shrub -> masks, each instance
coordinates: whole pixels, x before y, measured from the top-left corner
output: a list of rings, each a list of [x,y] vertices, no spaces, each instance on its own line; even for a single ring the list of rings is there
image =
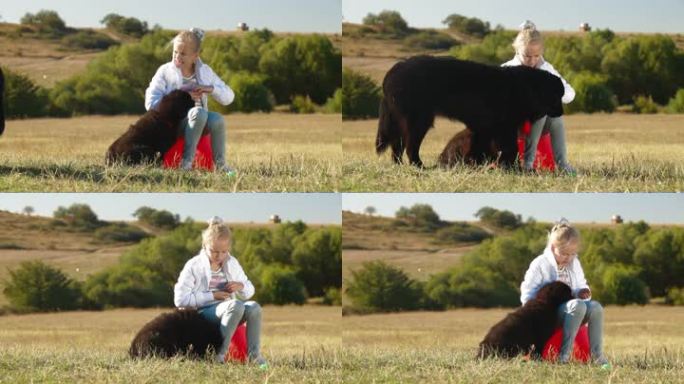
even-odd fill
[[[673,287],[668,290],[665,300],[667,304],[680,306],[684,305],[684,287]]]
[[[617,99],[608,85],[607,77],[602,75],[587,72],[583,72],[571,78],[572,85],[576,92],[576,96],[572,103],[569,104],[565,107],[567,112],[584,112],[588,113],[599,112],[613,112],[617,106]]]
[[[328,287],[341,287],[342,262],[341,257],[341,228],[328,227],[327,228],[313,229],[306,232],[298,238],[292,253],[292,263],[297,269],[297,276],[304,284],[310,296],[322,296]]]
[[[323,301],[324,304],[337,306],[342,305],[342,302],[341,291],[339,288],[335,287],[328,287],[330,288],[326,289]]]
[[[481,207],[474,216],[479,218],[482,222],[499,228],[508,229],[516,229],[522,225],[522,217],[513,213],[513,212],[506,210],[501,211],[490,207]]]
[[[343,120],[370,118],[378,117],[379,106],[381,97],[381,93],[380,89],[370,77],[366,75],[358,73],[346,67],[343,71],[342,90],[342,114]]]
[[[305,288],[301,281],[297,278],[296,273],[293,269],[277,265],[272,265],[264,268],[261,274],[260,283],[260,289],[258,293],[259,301],[265,304],[269,303],[278,305],[291,304],[303,304],[306,300]]]
[[[48,103],[47,91],[34,83],[27,76],[15,73],[5,68],[1,68],[4,74],[5,88],[5,92],[3,100],[5,113],[5,117],[10,118],[20,118],[44,116],[47,111],[46,106]]]
[[[80,288],[78,283],[68,277],[59,270],[40,261],[30,261],[21,263],[17,269],[9,271],[9,280],[5,282],[4,294],[15,309],[26,311],[48,311],[77,309],[80,301]]]
[[[360,269],[352,272],[352,278],[347,285],[346,293],[357,307],[379,311],[396,311],[417,308],[422,293],[415,286],[413,281],[399,268],[389,265],[382,261],[364,262]]]
[[[436,234],[436,237],[438,241],[446,243],[471,242],[479,242],[492,236],[489,233],[478,227],[473,226],[466,223],[453,223],[447,227],[439,229]]]
[[[400,219],[405,221],[411,226],[422,230],[431,231],[443,225],[443,223],[440,219],[439,216],[429,204],[414,204],[412,207],[408,208],[401,206],[395,215],[397,219]]]
[[[94,234],[96,238],[104,241],[127,242],[137,242],[149,236],[146,232],[136,227],[122,223],[117,223],[102,227],[97,229]]]
[[[616,263],[616,265],[607,266],[604,272],[602,284],[603,288],[600,295],[601,301],[605,304],[616,304],[620,305],[633,304],[647,304],[649,300],[648,289],[646,285],[638,276],[639,273],[637,269],[624,266]]]
[[[81,30],[76,33],[65,36],[62,40],[65,45],[72,48],[88,49],[103,50],[119,43],[106,35],[89,30]]]
[[[675,95],[675,96],[670,99],[667,105],[666,111],[670,113],[684,113],[684,88],[680,88]]]
[[[316,112],[316,106],[308,96],[295,95],[290,105],[290,111],[295,113],[304,114],[310,114]]]
[[[341,113],[342,109],[343,97],[342,88],[338,88],[335,92],[333,96],[327,100],[323,110],[327,113]]]
[[[142,222],[161,229],[173,229],[180,225],[180,216],[176,214],[176,215],[166,210],[158,210],[144,206],[137,209],[132,215]]]
[[[659,107],[653,100],[651,96],[646,96],[640,95],[634,98],[634,103],[632,108],[632,112],[640,114],[654,114],[658,112]]]
[[[427,30],[408,37],[403,41],[407,46],[420,49],[441,50],[448,49],[460,43],[448,35],[432,30]]]
[[[272,93],[266,86],[266,77],[262,75],[239,72],[231,77],[229,82],[231,89],[233,89],[236,95],[232,108],[239,111],[248,113],[260,111],[265,112],[272,112],[275,103],[275,99]]]

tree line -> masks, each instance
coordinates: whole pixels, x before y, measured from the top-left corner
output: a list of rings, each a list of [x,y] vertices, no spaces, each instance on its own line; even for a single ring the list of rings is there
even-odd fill
[[[238,35],[207,36],[202,45],[201,58],[235,91],[236,99],[231,106],[225,107],[211,101],[210,108],[225,113],[232,111],[253,112],[257,111],[270,112],[276,105],[291,104],[291,111],[302,113],[320,112],[341,113],[341,92],[335,93],[341,85],[341,53],[327,36],[318,34],[305,35],[277,36],[266,28]],[[109,46],[105,52],[88,64],[86,71],[59,82],[51,90],[38,86],[26,76],[4,69],[6,81],[6,94],[4,99],[7,117],[68,116],[94,114],[138,114],[144,112],[144,92],[158,67],[171,59],[171,40],[176,32],[163,30],[159,27],[148,29],[147,24],[115,14],[109,14],[101,21],[109,27],[137,37],[143,36],[138,42]],[[140,24],[140,29],[131,27]]]
[[[576,99],[565,107],[566,113],[582,112],[586,113],[603,112],[611,113],[619,109],[635,113],[684,113],[684,53],[671,37],[664,34],[620,36],[607,29],[572,35],[557,35],[551,34],[544,36],[544,58],[555,67],[576,91]],[[491,30],[488,22],[452,13],[443,22],[451,29],[480,39],[473,44],[451,44],[449,54],[457,58],[497,66],[513,58],[514,52],[511,46],[517,32],[504,30],[501,26]],[[343,118],[348,119],[377,117],[381,88],[367,76],[345,68],[343,72]],[[367,35],[371,32],[384,34],[393,38],[405,40],[415,34],[397,11],[384,11],[377,15],[370,14],[363,22],[369,26],[360,33]],[[442,50],[450,48],[443,46],[435,49]]]
[[[10,303],[9,311],[26,312],[123,307],[173,306],[173,287],[185,262],[198,253],[201,248],[201,232],[206,226],[188,219],[182,222],[171,212],[142,207],[134,214],[141,222],[166,231],[156,237],[146,234],[139,239],[107,238],[112,241],[136,241],[137,245],[122,255],[118,263],[89,276],[83,281],[76,281],[60,270],[39,260],[25,262],[9,272],[10,276],[4,283],[3,293]],[[256,288],[255,300],[265,304],[303,304],[307,299],[317,297],[325,304],[341,304],[341,229],[336,226],[309,227],[301,221],[284,223],[267,228],[252,228],[238,227],[233,229],[232,250]],[[95,232],[105,228],[125,230],[130,224],[114,224],[100,221],[87,205],[75,204],[69,207],[59,207],[54,214],[54,224],[80,231]]]
[[[508,229],[499,235],[483,239],[477,248],[463,256],[457,266],[431,276],[427,281],[419,281],[411,278],[401,269],[381,261],[367,262],[359,269],[352,272],[345,292],[352,302],[344,309],[349,312],[366,312],[473,307],[519,307],[520,285],[524,274],[532,260],[544,250],[550,225],[529,220],[523,223],[520,219],[513,230],[505,220],[495,225],[500,229]],[[659,298],[670,305],[684,305],[684,235],[684,227],[652,227],[641,221],[601,228],[579,226],[582,246],[579,256],[594,299],[606,304],[646,304],[653,298]],[[498,210],[486,207],[477,212],[481,221],[486,220]],[[482,215],[483,210],[491,215],[487,219]]]

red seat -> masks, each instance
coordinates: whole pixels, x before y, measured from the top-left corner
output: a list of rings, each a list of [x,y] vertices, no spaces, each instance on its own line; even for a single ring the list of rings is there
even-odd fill
[[[575,338],[573,350],[573,356],[577,361],[588,362],[590,357],[590,347],[588,333],[588,327],[585,325],[581,325]],[[561,346],[562,340],[562,328],[558,327],[554,332],[547,342],[542,352],[542,360],[553,361],[557,360]]]
[[[210,135],[207,134],[202,136],[199,141],[196,150],[196,154],[194,159],[193,166],[195,168],[210,170],[214,169],[213,153],[211,147]],[[179,168],[183,154],[184,142],[184,138],[180,137],[176,142],[164,155],[163,160],[163,168]]]
[[[230,360],[243,363],[247,361],[248,353],[247,341],[246,334],[246,324],[242,323],[237,327],[235,332],[232,337],[228,352],[226,356],[226,361],[230,361]]]
[[[555,164],[551,142],[550,135],[548,132],[542,134],[538,143],[537,150],[533,167],[536,169],[545,169],[551,171],[555,170]],[[524,155],[525,141],[525,137],[529,134],[531,127],[530,122],[526,122],[520,131],[518,139],[518,148],[519,156],[522,161]]]

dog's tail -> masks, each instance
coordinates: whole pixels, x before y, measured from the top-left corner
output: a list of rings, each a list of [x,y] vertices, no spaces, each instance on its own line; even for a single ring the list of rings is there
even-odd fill
[[[390,110],[388,102],[386,97],[383,97],[380,104],[379,111],[378,129],[376,139],[376,153],[379,154],[383,153],[387,148],[397,137],[398,133],[395,120],[394,120]]]

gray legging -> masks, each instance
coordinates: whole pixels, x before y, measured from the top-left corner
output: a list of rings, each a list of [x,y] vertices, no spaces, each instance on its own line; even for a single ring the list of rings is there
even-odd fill
[[[198,309],[200,315],[208,320],[212,323],[219,325],[221,334],[224,339],[223,343],[219,351],[217,351],[217,359],[222,361],[223,357],[228,351],[231,339],[236,329],[240,322],[245,321],[247,326],[247,333],[248,355],[250,361],[258,361],[262,358],[260,354],[261,312],[261,306],[256,301],[248,301],[244,302],[239,300],[230,299]]]
[[[603,353],[603,308],[599,302],[595,301],[586,301],[578,299],[573,299],[559,306],[558,310],[558,314],[563,331],[563,336],[559,360],[562,362],[567,362],[571,355],[573,348],[575,338],[580,326],[584,323],[588,323],[589,337],[592,361],[602,364],[608,362]]]
[[[567,160],[567,155],[565,137],[565,130],[562,117],[551,117],[545,116],[531,123],[531,129],[530,134],[526,136],[525,144],[524,165],[524,169],[533,169],[537,146],[543,130],[546,128],[550,132],[554,158],[556,163],[560,169],[565,169],[569,168],[569,164]]]
[[[209,111],[200,107],[193,107],[188,113],[187,118],[181,122],[181,127],[184,133],[185,139],[182,161],[181,165],[182,169],[191,169],[197,146],[205,126],[207,127],[211,136],[211,146],[215,165],[215,169],[221,169],[225,164],[225,140],[226,136],[225,123],[222,115],[218,113]]]

